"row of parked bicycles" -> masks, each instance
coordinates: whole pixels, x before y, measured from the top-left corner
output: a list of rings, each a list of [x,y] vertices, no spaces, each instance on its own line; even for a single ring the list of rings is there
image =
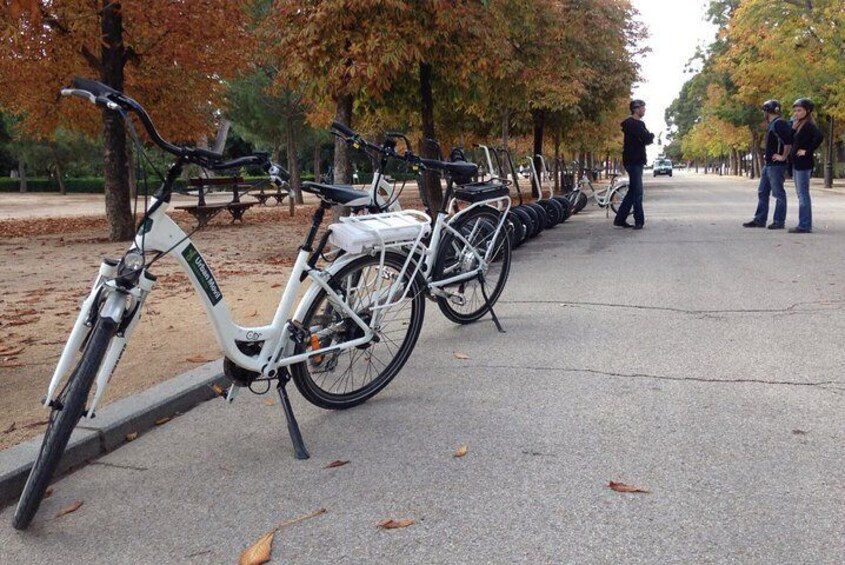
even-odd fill
[[[43,398],[50,415],[44,439],[15,511],[12,524],[18,529],[28,528],[55,473],[72,432],[82,418],[94,418],[110,378],[140,318],[144,304],[157,279],[150,269],[162,258],[170,256],[183,268],[203,306],[224,356],[223,368],[232,383],[224,395],[230,403],[244,387],[260,395],[276,387],[297,459],[309,457],[285,388],[291,380],[309,402],[326,409],[346,409],[364,402],[385,388],[407,362],[421,332],[427,298],[436,303],[445,317],[458,324],[472,323],[490,313],[497,327],[502,330],[493,310],[511,271],[511,249],[583,208],[591,181],[581,181],[566,194],[535,199],[523,198],[509,152],[479,146],[486,159],[485,171],[465,159],[461,150],[453,151],[450,160],[427,159],[415,154],[403,133],[387,132],[382,143],[372,143],[340,123],[332,124],[332,133],[372,158],[376,169],[370,190],[304,181],[301,188],[320,199],[275,312],[266,312],[267,325],[245,328],[234,322],[212,271],[190,237],[167,213],[185,166],[197,165],[211,171],[260,166],[270,183],[282,188],[290,178],[287,172],[262,153],[227,160],[214,151],[170,143],[160,136],[146,111],[137,101],[101,83],[78,78],[61,94],[79,97],[122,117],[141,155],[144,148],[135,131],[133,118],[141,122],[151,142],[176,158],[151,198],[144,195],[143,214],[134,240],[120,259],[103,259],[88,295],[84,299]],[[401,208],[398,192],[382,172],[395,160],[406,164],[416,172],[436,172],[447,181],[442,205],[433,211],[424,200],[425,211]],[[320,231],[327,211],[340,204],[353,213]],[[625,183],[617,183],[595,199],[615,206]],[[543,197],[543,177],[535,172],[533,181]],[[509,180],[502,166],[506,161],[511,171]],[[518,191],[515,206],[511,194],[512,186]],[[303,293],[299,292],[306,279],[311,284]]]

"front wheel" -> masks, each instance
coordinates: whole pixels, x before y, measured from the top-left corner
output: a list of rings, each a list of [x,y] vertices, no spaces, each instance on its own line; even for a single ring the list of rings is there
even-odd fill
[[[503,227],[496,235],[496,231],[501,215],[495,210],[478,209],[478,211],[458,220],[457,224],[452,226],[467,242],[460,239],[450,232],[445,233],[439,247],[433,271],[433,281],[440,281],[478,269],[480,265],[476,255],[487,259],[487,265],[482,267],[483,283],[478,277],[441,288],[453,296],[437,298],[439,308],[448,319],[456,323],[465,324],[478,320],[488,312],[495,304],[503,290],[509,274],[511,259],[511,245]]]
[[[314,405],[328,409],[345,409],[361,404],[386,387],[404,365],[413,350],[422,327],[425,306],[423,284],[418,277],[411,278],[414,268],[413,263],[402,273],[407,256],[397,253],[385,253],[383,266],[378,255],[355,258],[332,276],[332,285],[345,304],[375,331],[375,338],[368,343],[311,356],[308,360],[291,367],[294,382],[301,394]],[[306,352],[338,345],[364,337],[364,332],[347,313],[338,309],[322,288],[307,308],[301,322],[311,335],[304,345]]]
[[[68,379],[54,403],[42,444],[20,498],[13,517],[13,527],[19,530],[26,529],[32,520],[43,498],[50,481],[57,468],[74,428],[81,418],[88,395],[117,326],[116,322],[108,318],[100,318],[91,332],[77,367]]]

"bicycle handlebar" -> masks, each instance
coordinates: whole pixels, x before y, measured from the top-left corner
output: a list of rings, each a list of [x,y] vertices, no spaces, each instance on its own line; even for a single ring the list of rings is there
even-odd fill
[[[222,162],[222,154],[199,148],[175,145],[164,140],[156,129],[148,113],[137,101],[98,81],[76,77],[72,81],[72,88],[61,89],[61,95],[81,98],[108,110],[116,111],[125,110],[133,112],[137,115],[153,142],[165,151],[206,168],[217,170],[251,165],[260,166],[270,175],[273,182],[279,184],[290,179],[289,173],[282,167],[271,162],[266,153],[259,153]]]

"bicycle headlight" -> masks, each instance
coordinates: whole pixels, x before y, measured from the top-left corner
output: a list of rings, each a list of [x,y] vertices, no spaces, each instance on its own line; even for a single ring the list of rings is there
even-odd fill
[[[143,268],[145,262],[142,254],[138,250],[134,250],[126,253],[126,254],[123,258],[123,264],[125,269],[131,271],[137,271]]]

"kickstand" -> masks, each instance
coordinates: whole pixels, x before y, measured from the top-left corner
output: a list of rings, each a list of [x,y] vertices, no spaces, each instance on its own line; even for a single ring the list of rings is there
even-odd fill
[[[277,386],[277,389],[284,413],[289,433],[294,450],[296,458],[302,460],[309,459],[310,457],[302,438],[298,424],[293,413],[291,405],[285,387],[289,378],[281,377]]]
[[[492,305],[489,310],[493,321],[499,333],[506,333],[499,321],[498,317],[496,315]],[[481,287],[482,295],[485,301],[485,302],[489,302],[489,298],[487,295],[485,285],[485,280],[483,272],[481,272],[478,277]]]

